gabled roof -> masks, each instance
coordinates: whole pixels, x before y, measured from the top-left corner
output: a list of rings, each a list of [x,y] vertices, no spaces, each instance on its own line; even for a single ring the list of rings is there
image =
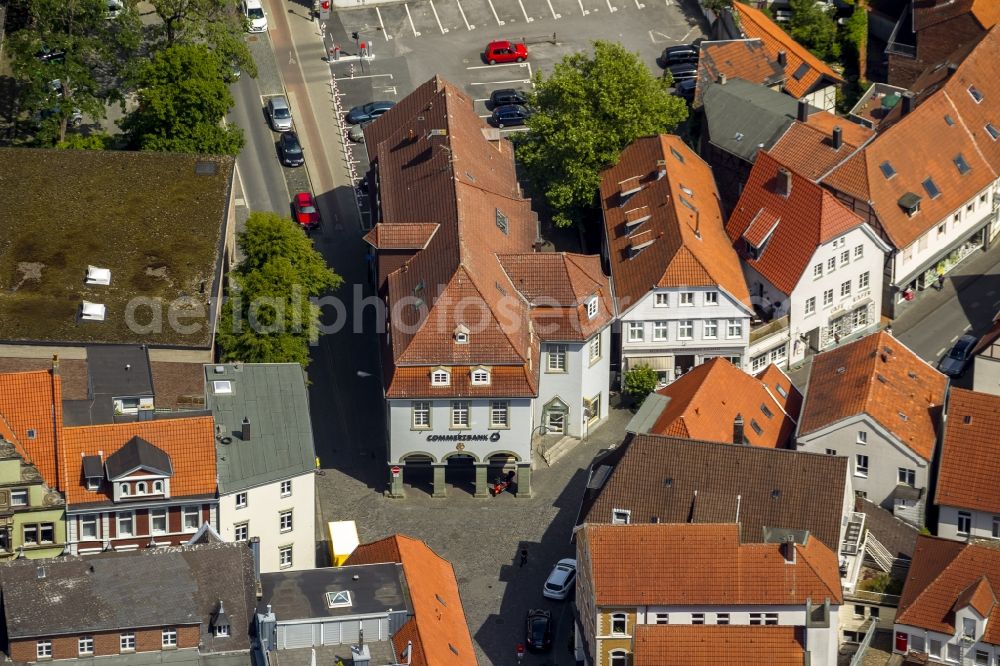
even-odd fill
[[[854,229],[863,227],[866,222],[838,201],[833,194],[808,179],[787,168],[767,153],[761,152],[753,166],[749,179],[727,224],[727,230],[730,239],[741,254],[746,265],[753,268],[781,292],[790,295],[807,270],[818,247]],[[762,216],[778,220],[777,225],[757,259],[750,257],[747,245],[756,245],[746,236]],[[779,172],[783,169],[789,170],[792,183],[790,195],[786,198],[779,190]]]
[[[761,39],[772,60],[777,60],[780,52],[785,52],[786,57],[784,90],[796,99],[814,90],[824,79],[833,84],[843,83],[843,78],[822,61],[811,53],[762,12],[746,4],[734,1],[733,10],[738,16],[741,30],[748,37]]]
[[[364,240],[376,248],[382,250],[396,250],[401,249],[420,250],[424,249],[439,227],[437,223],[411,223],[405,224],[383,223],[377,225],[364,236]]]
[[[55,488],[61,486],[56,454],[57,449],[61,446],[62,404],[61,384],[58,375],[51,370],[8,373],[0,374],[0,436],[12,443],[25,461],[36,466],[46,483]]]
[[[842,161],[846,159],[858,148],[875,136],[874,130],[825,111],[809,114],[806,124],[798,121],[793,122],[768,152],[775,159],[810,180],[817,181]],[[836,128],[840,130],[842,142],[840,148],[834,148],[833,135]]]
[[[471,380],[471,371],[480,365],[447,366],[450,376],[450,383],[445,386],[432,385],[430,376],[433,368],[425,366],[399,367],[394,371],[392,385],[387,389],[386,396],[390,398],[454,398],[503,396],[512,398],[521,397],[531,397],[537,395],[537,377],[527,365],[499,365],[490,367],[490,380],[488,385],[473,384]]]
[[[750,308],[749,294],[738,260],[725,235],[716,186],[710,167],[675,135],[661,135],[637,139],[622,152],[618,164],[603,171],[600,194],[618,312],[622,313],[640,301],[653,288],[693,286],[718,287],[745,307]],[[621,196],[624,181],[638,182],[642,188],[633,194]],[[651,244],[637,251],[638,234],[645,234]]]
[[[788,413],[784,408],[785,398],[759,379],[747,374],[722,357],[718,357],[694,368],[656,393],[667,398],[667,403],[653,425],[645,434],[671,435],[718,442],[733,442],[733,422],[738,414],[744,419],[744,441],[754,446],[774,448],[788,448],[798,417],[797,407],[801,405],[801,397],[788,378],[779,370],[783,378],[779,383],[786,394],[796,394],[792,401],[797,410]]]
[[[718,83],[706,85],[701,92],[711,144],[752,163],[760,149],[769,150],[797,117],[798,102],[788,95],[738,79],[728,81],[723,85]]]
[[[160,449],[141,437],[134,435],[127,443],[112,454],[108,456],[105,466],[108,479],[112,481],[131,474],[139,470],[145,470],[158,475],[171,476],[173,472],[170,456]]]
[[[987,618],[986,629],[980,641],[1000,646],[1000,605],[996,604],[995,590],[1000,578],[1000,542],[976,538],[966,543],[936,537],[920,535],[917,540],[916,550],[902,593],[896,618],[897,623],[949,634],[955,633],[955,610],[970,605]]]
[[[722,74],[729,79],[740,79],[756,84],[767,86],[779,84],[785,77],[784,71],[777,62],[769,56],[760,39],[738,39],[719,41],[703,41],[699,46],[699,58],[698,67],[699,89],[703,89],[705,85],[719,81]]]
[[[579,549],[584,555],[577,559],[590,565],[595,607],[665,605],[701,606],[764,605],[804,605],[808,599],[817,606],[827,599],[836,604],[843,599],[836,554],[816,538],[807,536],[805,544],[795,543],[795,563],[786,563],[779,543],[741,544],[738,525],[640,524],[625,525],[587,524],[577,533]]]
[[[451,563],[437,555],[425,542],[399,534],[375,542],[360,545],[347,560],[346,565],[397,562],[402,564],[412,604],[412,616],[391,638],[397,654],[405,650],[408,641],[412,641],[411,666],[465,666],[478,663],[460,596],[456,577]]]
[[[805,633],[803,627],[786,626],[712,625],[676,625],[640,624],[635,627],[635,638],[632,666],[716,666],[720,664],[738,664],[742,666],[802,666],[805,662]]]
[[[1000,396],[952,387],[949,395],[947,416],[942,443],[942,450],[935,497],[935,504],[1000,514],[1000,486],[996,483],[1000,475]]]
[[[919,31],[965,14],[969,15],[984,29],[988,30],[1000,21],[1000,5],[994,0],[953,0],[949,2],[927,3],[919,4],[915,3],[913,21],[915,31]]]
[[[925,362],[893,336],[884,332],[878,332],[817,355],[814,359],[799,425],[799,438],[857,415],[866,414],[917,455],[928,461],[932,459],[936,438],[937,412],[944,402],[948,379]]]
[[[714,523],[740,521],[742,542],[763,542],[765,528],[805,530],[831,548],[839,548],[840,524],[847,474],[847,458],[776,449],[713,443],[664,436],[638,435],[619,448],[618,459],[600,463],[612,467],[603,471],[606,480],[587,491],[580,514],[580,523],[611,522],[613,509],[629,510],[633,524],[647,524],[655,519],[665,523]]]

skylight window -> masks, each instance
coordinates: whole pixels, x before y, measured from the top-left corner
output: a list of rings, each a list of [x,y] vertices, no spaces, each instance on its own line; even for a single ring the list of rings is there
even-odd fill
[[[986,130],[995,142],[1000,137],[1000,130],[995,126],[991,123],[987,123],[985,127]]]
[[[508,234],[509,225],[507,216],[498,208],[496,210],[496,225],[504,234]]]
[[[327,592],[326,597],[329,608],[335,608],[348,607],[352,606],[350,591],[339,591],[337,592]]]
[[[220,395],[232,394],[232,386],[231,381],[227,380],[214,380],[213,383],[213,389],[215,394]]]
[[[896,175],[896,171],[895,170],[889,161],[885,161],[878,165],[883,175],[886,179],[890,179]]]
[[[952,126],[954,125],[954,121],[952,117],[950,115],[946,114],[944,117],[944,119],[947,125]]]
[[[684,164],[684,158],[681,153],[678,152],[675,148],[671,147],[670,146],[670,151],[673,156],[679,161]]]
[[[931,177],[929,177],[923,181],[922,185],[925,190],[932,200],[933,199],[937,198],[941,193],[939,189],[936,185]]]
[[[971,168],[965,159],[962,153],[959,153],[953,160],[954,163],[960,174],[964,175],[969,172]]]
[[[802,79],[809,70],[809,66],[807,63],[803,62],[795,71],[793,74],[793,78],[798,81]]]
[[[982,102],[984,96],[974,85],[970,85],[968,89],[969,94],[974,100],[977,104]]]

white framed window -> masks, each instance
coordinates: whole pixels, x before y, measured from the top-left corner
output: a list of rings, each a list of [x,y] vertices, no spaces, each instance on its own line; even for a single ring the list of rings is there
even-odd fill
[[[868,438],[867,439],[868,432],[863,430],[857,432],[857,436],[856,441],[859,444],[867,444]]]
[[[704,304],[707,306],[718,306],[718,292],[713,291],[709,291],[704,293]]]
[[[669,307],[669,293],[659,292],[655,294],[654,307]]]
[[[929,656],[936,659],[940,659],[942,650],[942,642],[939,640],[933,639],[928,640],[929,645],[928,648]]]
[[[164,490],[164,482],[160,480],[153,481],[153,494],[163,494]]]
[[[832,289],[828,289],[823,291],[823,306],[826,307],[830,306],[833,302],[834,293]]]
[[[851,281],[849,280],[842,283],[840,289],[840,294],[842,298],[850,296],[851,292]]]
[[[141,481],[136,484],[136,493],[139,495],[143,495],[147,494],[147,484]]]
[[[742,322],[737,319],[729,319],[727,322],[727,338],[731,339],[736,338],[741,338],[743,329]]]
[[[162,629],[162,634],[161,643],[163,648],[170,648],[177,647],[177,630],[174,628]]]
[[[119,488],[120,496],[125,497],[130,494],[130,485],[127,483],[120,483]]]
[[[705,339],[716,339],[718,336],[718,321],[713,319],[704,320],[703,329],[703,334]]]
[[[691,618],[691,625],[705,625],[705,613],[692,613]]]
[[[608,666],[628,666],[628,653],[623,650],[615,650],[609,653],[609,659]]]
[[[960,661],[960,654],[961,650],[959,645],[955,643],[947,643],[947,661],[956,663]]]
[[[730,613],[716,613],[716,625],[730,625]]]
[[[644,322],[639,322],[631,321],[633,322],[628,322],[627,335],[628,342],[643,342],[644,338]]]
[[[279,532],[284,533],[289,532],[293,530],[293,512],[290,510],[279,512]]]
[[[36,642],[36,655],[38,659],[52,659],[52,644],[51,640],[41,640]]]
[[[411,403],[411,426],[415,429],[429,429],[431,426],[431,411],[430,402],[424,401],[415,401]]]
[[[94,651],[94,640],[93,636],[82,636],[78,638],[78,655],[82,656],[93,655]]]
[[[26,489],[16,489],[10,491],[10,502],[13,507],[23,507],[28,506],[29,498],[29,491]]]
[[[630,510],[614,508],[612,512],[612,524],[617,524],[624,525],[630,523]]]
[[[134,513],[130,511],[128,512],[118,512],[116,515],[116,520],[117,526],[116,535],[119,537],[130,537],[135,535],[134,524]]]
[[[992,537],[996,539],[996,538],[1000,538],[1000,516],[993,516],[992,521]]]
[[[247,542],[249,537],[248,532],[248,522],[245,522],[234,525],[234,540],[237,542]]]
[[[971,528],[971,513],[966,511],[959,511],[957,518],[957,534],[966,535],[970,534]]]
[[[590,363],[593,363],[600,359],[602,354],[601,335],[597,334],[589,343],[589,359]]]
[[[862,290],[868,288],[870,283],[870,272],[866,271],[859,276],[859,290]]]
[[[784,344],[771,350],[768,354],[768,358],[770,363],[777,363],[784,360],[787,356],[787,346]]]
[[[854,259],[856,260],[862,258],[864,253],[864,245],[857,245],[854,249]]]
[[[599,309],[599,302],[597,296],[593,296],[588,299],[586,303],[587,313],[588,319],[592,319],[596,317],[598,313]]]
[[[804,314],[807,315],[815,313],[816,307],[816,301],[815,297],[808,297],[805,303],[804,310]]]
[[[611,635],[627,635],[627,615],[624,613],[615,613],[611,615]]]
[[[214,629],[214,635],[219,638],[224,637],[228,637],[230,634],[230,628],[228,624],[223,624],[219,625],[216,625]]]
[[[683,307],[692,306],[694,305],[694,292],[680,292],[680,298],[679,305]]]
[[[471,381],[473,385],[488,385],[490,382],[490,373],[488,369],[481,367],[476,367],[471,374]]]
[[[869,465],[869,456],[857,453],[855,463],[855,476],[866,478],[868,477]]]
[[[813,275],[814,279],[818,279],[822,277],[824,273],[823,268],[822,262],[813,266]]]
[[[164,534],[167,532],[167,509],[150,509],[149,514],[151,534],[155,535]]]
[[[601,395],[599,394],[591,399],[583,398],[582,403],[583,413],[585,421],[589,425],[600,419],[600,411]]]
[[[768,353],[766,352],[751,358],[751,371],[756,372],[765,368],[768,364]]]
[[[666,341],[668,338],[668,322],[664,320],[653,321],[653,341]]]
[[[977,649],[975,652],[975,662],[974,662],[976,666],[989,666],[990,658],[990,654],[986,651]]]
[[[778,625],[778,613],[764,613],[764,625]]]
[[[827,262],[827,272],[831,272],[835,271],[836,267],[836,257],[830,257]]]
[[[431,376],[431,382],[432,386],[448,386],[450,383],[450,372],[442,368],[439,368],[432,371]]]
[[[126,632],[120,634],[120,652],[129,652],[135,650],[135,636],[134,632]]]
[[[191,505],[189,506],[184,506],[182,509],[183,522],[182,523],[184,531],[189,532],[196,532],[201,525],[201,507],[198,505]]]
[[[567,346],[562,344],[549,344],[547,347],[547,368],[548,372],[565,372],[567,369]]]
[[[848,264],[850,260],[850,251],[845,250],[840,253],[840,263],[842,266]]]
[[[664,625],[669,624],[669,613],[654,613],[654,624],[660,625]]]
[[[469,428],[469,403],[466,401],[453,401],[451,404],[451,428]]]
[[[290,497],[292,494],[292,480],[283,480],[280,485],[280,497]]]
[[[749,625],[764,625],[764,613],[749,613]]]
[[[898,468],[898,484],[907,485],[913,487],[915,486],[915,470],[906,468]]]
[[[279,568],[290,568],[293,564],[293,554],[291,545],[279,547]]]
[[[837,453],[836,449],[832,449],[828,448],[826,449],[825,450],[825,454],[828,455],[836,456],[838,454]]]
[[[490,427],[494,429],[502,429],[509,428],[509,401],[490,401]]]
[[[99,538],[97,515],[93,514],[84,514],[79,517],[79,523],[80,539],[95,539]]]
[[[694,326],[693,320],[680,320],[678,323],[678,340],[689,340],[693,338]]]
[[[248,492],[238,492],[235,497],[235,507],[238,509],[242,509],[248,506]]]

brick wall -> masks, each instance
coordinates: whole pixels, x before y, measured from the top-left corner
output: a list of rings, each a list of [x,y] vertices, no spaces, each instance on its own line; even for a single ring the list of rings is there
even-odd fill
[[[51,637],[53,659],[76,659],[79,655],[79,638],[85,634]],[[120,655],[120,631],[89,634],[94,637],[94,656]],[[136,652],[153,652],[162,650],[162,628],[135,630]],[[10,640],[9,653],[12,660],[16,662],[37,662],[37,638],[28,640]],[[200,625],[177,626],[177,648],[197,648],[200,637]]]

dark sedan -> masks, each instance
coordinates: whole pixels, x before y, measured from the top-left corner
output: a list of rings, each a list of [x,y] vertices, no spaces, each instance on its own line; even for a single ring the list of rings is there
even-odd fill
[[[348,123],[353,124],[358,124],[367,121],[375,120],[395,106],[395,102],[387,101],[379,101],[353,107],[348,113],[346,118]]]
[[[526,96],[522,91],[514,89],[498,89],[491,93],[489,101],[489,108],[494,109],[509,105],[524,105],[526,102]]]
[[[526,630],[525,641],[529,650],[536,652],[547,651],[552,647],[553,628],[550,610],[534,609],[528,611],[526,621]]]
[[[300,143],[295,132],[284,132],[279,139],[279,150],[281,162],[284,166],[293,167],[298,167],[304,165],[304,154]]]
[[[495,126],[500,128],[524,125],[526,121],[531,115],[531,111],[525,107],[520,105],[506,105],[493,110],[492,121]]]
[[[670,73],[674,81],[682,81],[680,80],[695,78],[697,75],[697,64],[693,63],[679,63],[681,64],[670,65],[667,69]]]
[[[964,373],[972,355],[972,351],[978,340],[974,335],[963,335],[958,340],[948,354],[939,363],[938,368],[940,372],[950,377],[959,377]]]

